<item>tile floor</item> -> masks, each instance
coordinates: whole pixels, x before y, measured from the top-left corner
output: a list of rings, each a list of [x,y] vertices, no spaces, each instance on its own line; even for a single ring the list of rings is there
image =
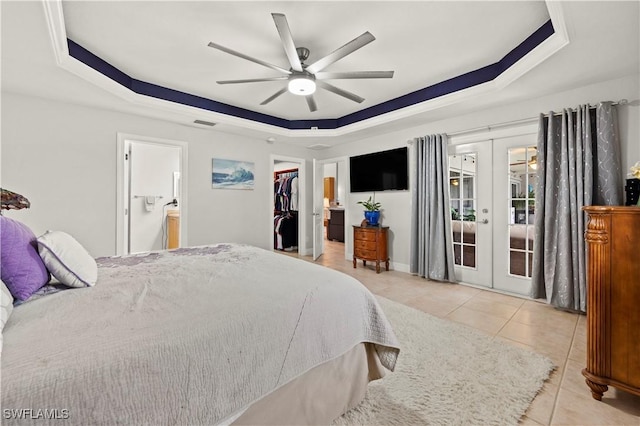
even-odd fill
[[[586,316],[556,310],[546,304],[461,285],[456,285],[430,282],[407,273],[392,271],[376,274],[373,266],[362,267],[362,262],[354,269],[351,261],[344,259],[344,244],[325,240],[325,253],[318,259],[317,263],[346,273],[358,279],[374,293],[439,317],[467,325],[507,343],[524,347],[548,356],[558,366],[534,401],[520,423],[527,425],[640,425],[640,397],[610,387],[600,403],[593,399],[581,373],[585,365],[586,329]],[[301,257],[306,260],[311,261],[311,257]]]

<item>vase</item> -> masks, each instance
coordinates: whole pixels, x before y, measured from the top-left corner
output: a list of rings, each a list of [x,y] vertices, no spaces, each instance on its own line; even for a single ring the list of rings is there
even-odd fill
[[[366,211],[364,212],[365,218],[370,226],[377,226],[379,221],[380,213],[380,211]]]

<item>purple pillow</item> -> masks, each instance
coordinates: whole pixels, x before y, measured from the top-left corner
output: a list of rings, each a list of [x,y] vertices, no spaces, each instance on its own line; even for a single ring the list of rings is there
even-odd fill
[[[0,215],[0,256],[1,260],[0,271],[1,278],[15,299],[24,301],[49,281],[50,275],[38,253],[36,236],[25,224]]]

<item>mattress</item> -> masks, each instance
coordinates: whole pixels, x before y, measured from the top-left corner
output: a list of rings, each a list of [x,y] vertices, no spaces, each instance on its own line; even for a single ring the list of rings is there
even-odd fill
[[[393,371],[400,347],[390,324],[374,297],[360,282],[346,275],[314,264],[245,245],[221,244],[208,246],[98,259],[99,277],[95,287],[64,290],[16,307],[5,328],[2,358],[2,410],[11,410],[12,416],[4,416],[5,424],[31,423],[35,414],[42,424],[61,422],[53,417],[66,416],[65,424],[217,424],[242,420],[242,415],[259,409],[257,403],[320,366],[336,361],[364,342],[370,353],[384,369]],[[355,380],[359,389],[347,397],[345,408],[360,398],[362,376],[345,378],[343,386]],[[367,380],[381,376],[374,368],[367,372]],[[274,411],[274,423],[287,413]],[[322,399],[323,392],[319,390],[308,397]]]

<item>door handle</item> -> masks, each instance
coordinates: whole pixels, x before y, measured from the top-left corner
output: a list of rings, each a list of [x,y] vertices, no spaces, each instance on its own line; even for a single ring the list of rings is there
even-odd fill
[[[478,223],[484,224],[488,224],[489,222],[489,220],[487,219],[484,219]]]

